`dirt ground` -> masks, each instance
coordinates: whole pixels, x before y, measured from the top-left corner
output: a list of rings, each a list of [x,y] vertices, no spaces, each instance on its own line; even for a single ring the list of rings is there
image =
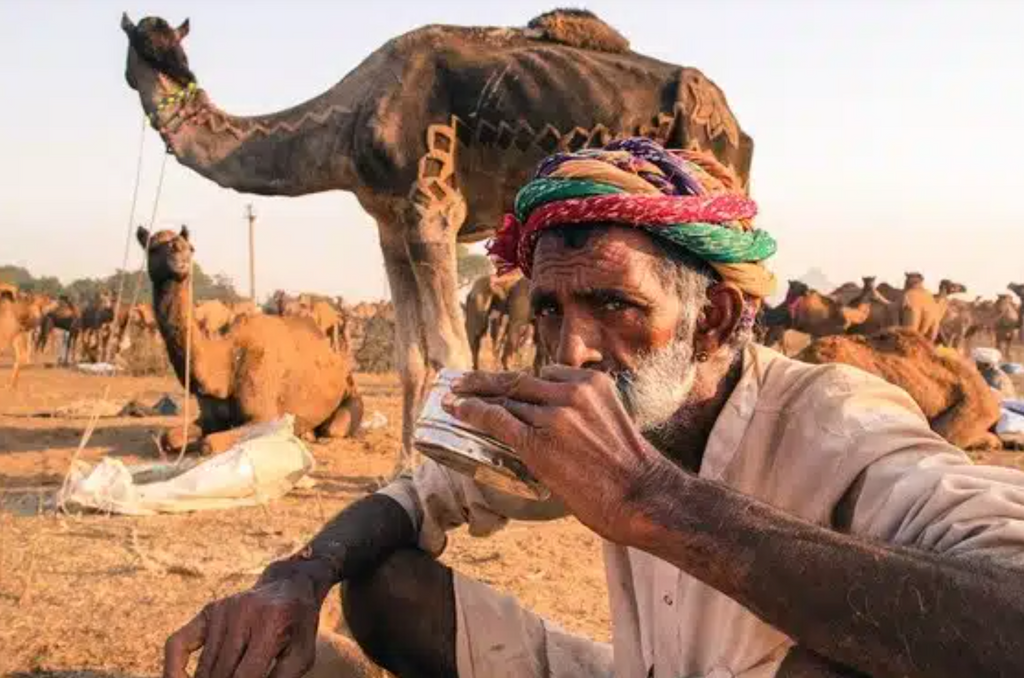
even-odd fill
[[[358,376],[369,416],[379,411],[389,419],[386,428],[365,432],[360,438],[310,446],[317,460],[316,488],[295,492],[265,507],[169,516],[139,517],[58,514],[39,505],[59,487],[88,422],[85,414],[80,418],[45,418],[28,416],[76,403],[87,405],[109,388],[108,400],[136,399],[150,405],[166,393],[181,393],[174,378],[93,376],[42,367],[24,370],[18,392],[0,391],[0,675],[159,676],[163,639],[209,601],[248,587],[267,563],[300,547],[330,516],[374,487],[377,477],[390,471],[399,445],[400,407],[399,385],[396,376]],[[494,537],[479,540],[461,530],[454,534],[442,560],[463,572],[519,597],[527,606],[574,631],[607,641],[610,633],[605,584],[598,539],[571,519],[542,524],[513,524]],[[157,459],[153,436],[179,418],[102,418],[80,458],[94,461],[109,453],[130,464]],[[338,601],[332,596],[324,621],[331,624],[338,616]],[[9,372],[0,368],[0,384],[6,384]]]
[[[121,676],[158,676],[163,639],[209,601],[248,587],[267,563],[301,546],[330,516],[372,488],[377,478],[391,469],[399,443],[400,409],[397,377],[359,375],[358,382],[366,398],[367,417],[379,412],[387,417],[387,427],[366,432],[360,438],[311,446],[318,463],[315,489],[297,491],[264,507],[182,515],[133,518],[116,516],[60,514],[43,505],[61,483],[87,423],[88,406],[104,395],[113,402],[134,398],[149,405],[165,394],[181,393],[172,377],[103,377],[40,367],[24,370],[18,391],[0,390],[0,675]],[[599,541],[572,519],[540,524],[513,524],[494,537],[476,540],[461,530],[453,535],[443,560],[459,570],[517,596],[527,606],[574,631],[605,641],[611,635]],[[156,459],[155,435],[178,418],[102,418],[80,458],[94,461],[111,454],[130,464]],[[998,453],[984,456],[982,461],[1024,467],[1024,454]],[[82,410],[81,416],[59,418],[38,416],[71,405]],[[324,625],[333,625],[339,614],[334,595],[325,612]],[[0,383],[6,383],[8,371],[0,368]]]

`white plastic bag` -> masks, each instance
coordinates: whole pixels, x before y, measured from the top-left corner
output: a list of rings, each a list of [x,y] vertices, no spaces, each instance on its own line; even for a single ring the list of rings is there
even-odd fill
[[[293,431],[294,416],[286,415],[282,419],[252,426],[238,444],[225,452],[207,459],[193,460],[179,467],[166,464],[150,464],[128,467],[114,457],[106,457],[94,469],[80,461],[72,470],[68,481],[58,494],[58,504],[131,515],[145,515],[231,508],[261,504],[284,495],[301,482],[305,486],[316,464],[313,456]]]

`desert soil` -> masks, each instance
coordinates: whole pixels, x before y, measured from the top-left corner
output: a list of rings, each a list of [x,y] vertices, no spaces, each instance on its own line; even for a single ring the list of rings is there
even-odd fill
[[[105,395],[112,403],[136,399],[148,405],[181,389],[171,377],[92,377],[64,369],[25,369],[18,391],[0,390],[0,675],[129,676],[158,676],[164,638],[209,601],[247,588],[267,563],[301,546],[326,519],[374,487],[377,478],[391,469],[399,442],[400,406],[397,377],[360,375],[358,381],[366,399],[368,417],[379,411],[389,420],[386,427],[364,433],[360,438],[311,446],[318,463],[315,489],[297,491],[264,507],[152,517],[62,514],[44,506],[63,480],[86,426],[89,408]],[[610,628],[599,540],[573,519],[538,524],[513,524],[489,539],[472,538],[463,529],[453,535],[443,560],[457,569],[518,597],[524,604],[569,629],[599,640],[609,640]],[[110,454],[129,464],[156,460],[155,435],[180,419],[156,418],[102,418],[80,458],[92,462]],[[984,456],[986,462],[1023,466],[1021,454],[1001,453]],[[338,621],[338,601],[332,595],[322,622],[330,628]],[[47,417],[41,415],[72,406],[81,416]],[[0,368],[0,384],[6,384],[9,372]]]
[[[88,422],[89,407],[107,392],[108,401],[153,403],[163,395],[181,393],[174,378],[88,376],[64,369],[26,368],[17,392],[0,391],[0,675],[44,674],[91,677],[160,675],[163,639],[210,601],[249,587],[267,563],[300,547],[332,515],[373,488],[378,478],[391,470],[399,444],[400,394],[397,377],[358,375],[369,417],[380,411],[389,421],[385,428],[366,432],[358,439],[310,445],[317,461],[316,488],[294,492],[264,507],[150,517],[60,514],[41,505],[59,487]],[[603,641],[609,639],[609,615],[598,539],[573,519],[540,524],[513,524],[489,539],[472,538],[463,529],[453,534],[442,561],[519,598],[526,606],[572,630]],[[154,436],[180,418],[102,418],[79,458],[94,462],[110,454],[129,464],[157,460]],[[82,410],[82,416],[57,418],[38,416],[70,405]],[[337,596],[330,597],[323,623],[333,627],[339,615]],[[7,384],[8,371],[0,368],[0,384]]]

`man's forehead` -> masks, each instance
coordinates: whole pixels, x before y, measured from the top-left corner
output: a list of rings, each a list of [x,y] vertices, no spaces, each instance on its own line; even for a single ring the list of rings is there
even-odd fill
[[[585,279],[601,278],[601,285],[616,282],[629,286],[639,285],[654,272],[654,264],[664,256],[649,234],[636,229],[619,227],[601,227],[589,229],[585,239],[567,236],[560,231],[545,233],[540,236],[534,254],[532,279],[535,287],[543,287],[556,280],[563,282],[570,278],[584,284]]]

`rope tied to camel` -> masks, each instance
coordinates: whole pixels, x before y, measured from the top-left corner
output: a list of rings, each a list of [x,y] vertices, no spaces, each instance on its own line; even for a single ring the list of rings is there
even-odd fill
[[[501,274],[518,268],[529,278],[533,253],[540,234],[548,228],[599,223],[612,223],[640,228],[695,255],[710,264],[723,280],[736,284],[746,295],[760,299],[770,295],[775,289],[775,276],[762,263],[776,252],[776,241],[765,231],[754,227],[752,221],[757,212],[756,203],[739,192],[736,177],[710,154],[698,151],[668,151],[646,138],[632,138],[615,142],[604,148],[552,155],[541,163],[535,175],[517,194],[512,214],[507,214],[500,230],[487,246]]]

